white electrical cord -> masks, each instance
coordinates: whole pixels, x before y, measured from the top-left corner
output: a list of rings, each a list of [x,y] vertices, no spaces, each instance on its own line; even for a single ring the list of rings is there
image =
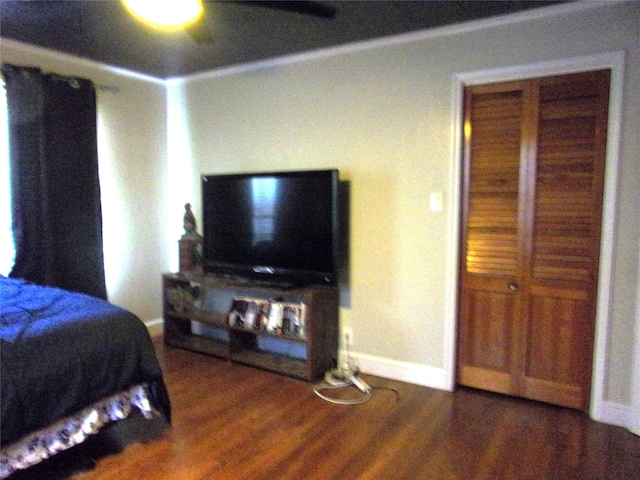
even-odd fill
[[[348,380],[343,381],[339,384],[333,385],[328,382],[314,386],[313,390],[319,397],[326,401],[337,404],[346,405],[354,405],[364,403],[371,398],[371,390],[370,388],[363,392],[364,394],[361,398],[353,399],[337,399],[329,397],[320,392],[322,390],[343,388],[355,384],[350,380],[356,377],[352,377]]]
[[[359,370],[357,365],[350,355],[347,344],[347,352],[346,365],[341,369],[335,369],[325,373],[324,382],[315,386],[312,390],[321,398],[332,403],[344,405],[354,405],[363,403],[367,401],[371,398],[371,387],[363,380],[358,376]],[[344,388],[352,385],[356,386],[363,394],[362,398],[352,399],[337,399],[329,397],[320,392],[322,390]]]

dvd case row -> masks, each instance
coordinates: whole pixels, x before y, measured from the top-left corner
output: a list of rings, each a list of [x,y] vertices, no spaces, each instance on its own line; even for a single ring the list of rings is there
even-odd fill
[[[306,308],[305,304],[244,297],[234,297],[227,318],[228,324],[233,327],[240,327],[252,330],[263,330],[273,334],[294,336],[302,338],[306,338],[305,325]]]

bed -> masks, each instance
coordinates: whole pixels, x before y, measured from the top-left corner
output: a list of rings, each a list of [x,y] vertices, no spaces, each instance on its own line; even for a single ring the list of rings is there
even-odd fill
[[[170,423],[170,402],[150,336],[145,326],[135,315],[106,301],[85,295],[33,284],[23,280],[0,277],[0,408],[1,412],[0,435],[0,479],[8,477],[83,442],[107,426],[136,414]]]

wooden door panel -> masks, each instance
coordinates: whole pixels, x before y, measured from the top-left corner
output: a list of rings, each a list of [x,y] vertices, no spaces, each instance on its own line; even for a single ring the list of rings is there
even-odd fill
[[[595,304],[600,242],[601,207],[604,178],[604,133],[606,129],[606,106],[602,102],[608,102],[608,71],[540,80],[539,85],[539,111],[533,225],[527,321],[527,353],[524,376],[525,396],[585,410],[588,406],[595,321]]]
[[[529,317],[536,320],[529,323],[527,360],[525,368],[525,376],[555,382],[572,385],[580,385],[584,380],[585,358],[590,358],[584,354],[592,348],[592,342],[588,339],[592,333],[589,302],[568,298],[552,297],[548,296],[540,297],[532,295],[529,302]]]
[[[514,379],[512,374],[505,372],[488,369],[484,367],[478,367],[470,365],[464,365],[459,369],[458,378],[458,383],[470,387],[508,395],[516,395],[520,392],[514,385]]]
[[[584,300],[585,294],[580,295],[576,292],[563,296],[564,291],[556,291],[552,294],[547,290],[543,296],[532,294],[529,299],[529,318],[527,340],[527,353],[522,386],[522,395],[531,399],[579,409],[586,409],[588,404],[590,381],[590,364],[593,334],[590,310],[590,302]]]
[[[586,409],[584,398],[584,389],[576,386],[568,385],[564,385],[557,382],[549,382],[544,380],[525,378],[521,389],[518,393],[519,396],[529,399],[575,409],[584,410]]]
[[[501,295],[490,292],[475,291],[468,295],[469,300],[466,306],[469,311],[468,336],[469,345],[464,357],[467,363],[479,367],[485,367],[492,370],[509,372],[511,364],[511,347],[513,340],[513,308],[512,295]]]
[[[517,331],[514,315],[516,308],[516,295],[507,287],[516,281],[519,265],[519,205],[521,130],[523,95],[519,84],[514,83],[511,89],[497,91],[492,87],[480,87],[467,91],[465,178],[465,215],[462,234],[461,269],[460,338],[458,353],[458,377],[460,384],[513,395],[516,390],[513,381],[514,358],[513,353],[514,336]]]
[[[535,213],[533,235],[533,258],[531,275],[534,280],[585,282],[590,283],[595,296],[595,280],[598,269],[602,193],[604,176],[604,156],[609,72],[604,71],[550,78],[540,80],[539,93],[540,98],[535,187]]]
[[[485,389],[502,393],[514,393],[512,380],[514,332],[515,295],[505,293],[501,294],[486,290],[484,291],[470,291],[464,296],[465,300],[461,309],[461,314],[466,327],[461,338],[460,370],[459,375],[461,382],[468,386]]]
[[[601,71],[465,88],[465,142],[461,234],[458,381],[462,384],[582,409],[588,409],[594,332],[607,119],[609,71]]]
[[[517,267],[518,245],[518,201],[521,130],[522,91],[516,89],[504,92],[486,91],[481,88],[468,96],[467,102],[472,108],[468,112],[472,131],[468,137],[467,148],[473,161],[467,167],[468,205],[465,232],[466,240],[465,273],[489,276],[515,276]]]

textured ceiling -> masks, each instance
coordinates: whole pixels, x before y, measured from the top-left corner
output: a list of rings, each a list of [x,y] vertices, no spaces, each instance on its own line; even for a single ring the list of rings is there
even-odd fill
[[[321,4],[335,8],[335,17],[329,19],[261,6],[255,3],[232,1],[205,1],[204,33],[211,36],[208,42],[198,43],[183,29],[167,32],[144,25],[131,16],[119,0],[79,0],[71,1],[49,0],[0,0],[0,36],[80,57],[154,77],[166,79],[296,53],[498,15],[534,8],[540,8],[556,2],[525,1],[329,1]]]

